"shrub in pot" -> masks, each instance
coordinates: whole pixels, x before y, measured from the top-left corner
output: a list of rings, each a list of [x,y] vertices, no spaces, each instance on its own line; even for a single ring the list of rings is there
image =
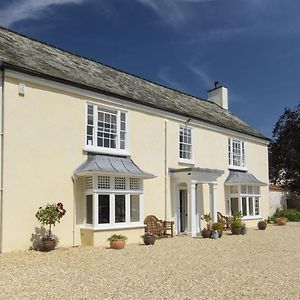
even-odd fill
[[[149,232],[144,232],[146,233],[142,236],[144,244],[147,245],[154,245],[155,241],[155,235],[153,233]]]
[[[259,230],[265,230],[267,226],[267,222],[263,220],[259,221],[257,225]]]
[[[60,223],[60,219],[65,215],[66,211],[63,206],[64,205],[60,202],[56,204],[48,204],[43,208],[44,207],[39,207],[39,209],[35,215],[39,222],[43,225],[49,225],[49,228],[48,233],[46,236],[42,237],[41,241],[42,245],[40,249],[42,251],[49,251],[54,250],[57,244],[58,240],[55,236],[52,235],[52,224],[54,227],[56,223]]]
[[[242,223],[241,230],[241,235],[243,235],[247,234],[247,228],[245,223]]]
[[[202,220],[206,221],[207,225],[205,226],[207,227],[202,230],[202,237],[205,238],[210,238],[212,234],[211,228],[211,224],[210,223],[212,219],[210,214],[204,214],[201,216],[201,220]]]
[[[126,243],[127,237],[119,234],[120,235],[116,234],[113,235],[106,240],[110,242],[110,248],[115,249],[122,249],[124,248]]]
[[[233,235],[239,235],[241,234],[241,230],[242,224],[240,220],[234,220],[231,224],[231,231]]]
[[[221,222],[217,222],[212,224],[212,228],[213,232],[215,229],[218,233],[218,237],[221,238],[223,234],[224,227],[224,223]]]

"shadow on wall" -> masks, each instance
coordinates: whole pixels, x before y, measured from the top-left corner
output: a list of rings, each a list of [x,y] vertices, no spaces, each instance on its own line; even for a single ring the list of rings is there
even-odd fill
[[[31,234],[31,238],[32,246],[31,245],[30,250],[40,250],[42,246],[42,238],[46,236],[47,235],[47,231],[44,227],[40,226],[42,227],[35,227],[34,232],[35,230],[35,232]]]

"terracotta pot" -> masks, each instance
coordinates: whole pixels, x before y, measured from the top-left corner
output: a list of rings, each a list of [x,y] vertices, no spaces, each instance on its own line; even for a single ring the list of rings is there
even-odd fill
[[[286,219],[284,218],[278,218],[277,223],[279,226],[284,226],[286,223]]]
[[[145,235],[143,238],[144,244],[147,245],[154,245],[155,241],[155,236],[153,235]]]
[[[112,240],[114,241],[110,241],[110,248],[115,249],[123,249],[125,246],[125,240]]]
[[[258,226],[257,224],[259,230],[265,230],[267,226],[267,223],[265,222],[258,222]]]
[[[48,252],[54,250],[55,248],[55,240],[53,239],[46,238],[42,238],[42,243],[41,248],[40,250],[44,252]]]
[[[234,235],[240,235],[241,233],[241,227],[231,227],[231,233]]]
[[[209,229],[206,229],[206,228],[202,230],[202,237],[205,238],[210,238],[212,233],[213,232]]]

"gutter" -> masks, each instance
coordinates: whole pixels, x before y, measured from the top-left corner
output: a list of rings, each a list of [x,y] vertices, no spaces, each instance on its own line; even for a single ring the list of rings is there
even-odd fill
[[[0,61],[0,82],[1,80],[0,87],[0,111],[1,109],[0,115],[1,119],[0,124],[0,164],[1,162],[0,169],[0,253],[4,252],[3,251],[3,215],[4,217],[3,210],[3,179],[4,169],[3,165],[4,161],[4,80],[5,74],[3,61]]]

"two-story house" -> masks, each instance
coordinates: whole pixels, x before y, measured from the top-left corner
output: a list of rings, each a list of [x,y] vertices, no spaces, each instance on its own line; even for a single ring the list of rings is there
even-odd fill
[[[269,207],[268,180],[268,139],[235,116],[228,109],[227,88],[217,84],[208,94],[208,101],[154,83],[8,30],[0,27],[0,58],[1,62],[0,109],[1,123],[0,164],[0,252],[27,249],[31,246],[33,236],[39,232],[40,225],[34,216],[38,208],[48,203],[63,202],[68,213],[54,229],[54,234],[58,236],[61,246],[84,245],[107,245],[106,238],[115,233],[120,233],[128,236],[128,242],[138,242],[144,230],[143,221],[145,216],[152,214],[162,219],[174,220],[176,234],[186,233],[196,237],[203,227],[200,215],[210,212],[216,222],[218,212],[229,215],[238,210],[243,212],[245,222],[252,227],[259,219],[268,217]]]

